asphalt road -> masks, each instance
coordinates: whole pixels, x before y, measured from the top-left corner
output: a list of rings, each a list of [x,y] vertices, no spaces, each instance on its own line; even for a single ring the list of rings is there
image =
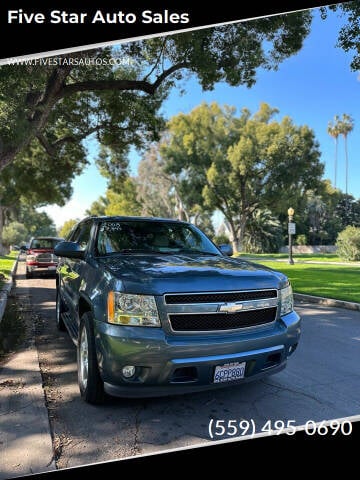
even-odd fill
[[[272,422],[279,421],[298,426],[312,420],[316,422],[360,415],[360,313],[355,311],[310,305],[298,305],[297,310],[302,317],[303,332],[300,344],[285,370],[262,381],[224,389],[219,391],[154,399],[109,399],[105,405],[97,407],[86,404],[80,398],[77,383],[75,348],[66,333],[58,332],[55,323],[55,278],[36,278],[25,280],[24,265],[21,261],[18,268],[17,285],[29,286],[37,333],[36,338],[56,453],[57,468],[71,467],[182,447],[199,445],[212,441],[209,435],[209,424],[212,419],[213,428],[218,420],[236,420],[238,434],[243,433],[247,422],[259,432]],[[214,436],[218,440],[230,436]]]

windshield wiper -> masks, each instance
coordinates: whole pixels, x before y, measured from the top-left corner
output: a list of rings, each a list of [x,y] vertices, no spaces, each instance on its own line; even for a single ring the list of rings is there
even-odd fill
[[[127,249],[123,249],[118,252],[114,252],[117,253],[125,254],[138,253],[153,253],[153,251],[148,249],[137,249],[125,248]]]
[[[221,256],[220,253],[211,252],[198,250],[190,249],[183,248],[174,253],[183,253],[198,254],[216,256]]]

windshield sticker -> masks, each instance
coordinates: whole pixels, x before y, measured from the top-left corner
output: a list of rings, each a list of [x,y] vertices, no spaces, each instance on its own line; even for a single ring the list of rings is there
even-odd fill
[[[117,232],[122,230],[122,226],[121,223],[117,222],[106,222],[101,225],[100,230],[102,232],[108,232],[112,233],[113,232]]]

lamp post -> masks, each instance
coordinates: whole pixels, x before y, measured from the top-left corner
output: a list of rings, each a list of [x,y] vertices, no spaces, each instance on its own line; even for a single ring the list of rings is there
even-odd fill
[[[296,227],[294,221],[293,223],[294,209],[290,207],[287,212],[288,214],[288,226],[289,246],[289,264],[294,264],[294,262],[292,252],[292,235],[296,233]]]

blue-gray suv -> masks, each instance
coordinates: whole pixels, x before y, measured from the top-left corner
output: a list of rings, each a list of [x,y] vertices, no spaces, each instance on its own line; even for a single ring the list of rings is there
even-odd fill
[[[146,397],[191,392],[239,384],[278,372],[286,366],[287,360],[297,347],[300,335],[300,318],[293,308],[293,294],[288,278],[283,274],[260,265],[231,257],[225,247],[218,247],[201,231],[190,223],[165,218],[120,217],[88,217],[77,224],[66,240],[55,246],[55,254],[60,258],[57,270],[56,322],[60,330],[67,329],[77,348],[79,389],[85,401],[95,404],[103,403],[106,394],[124,397]]]

